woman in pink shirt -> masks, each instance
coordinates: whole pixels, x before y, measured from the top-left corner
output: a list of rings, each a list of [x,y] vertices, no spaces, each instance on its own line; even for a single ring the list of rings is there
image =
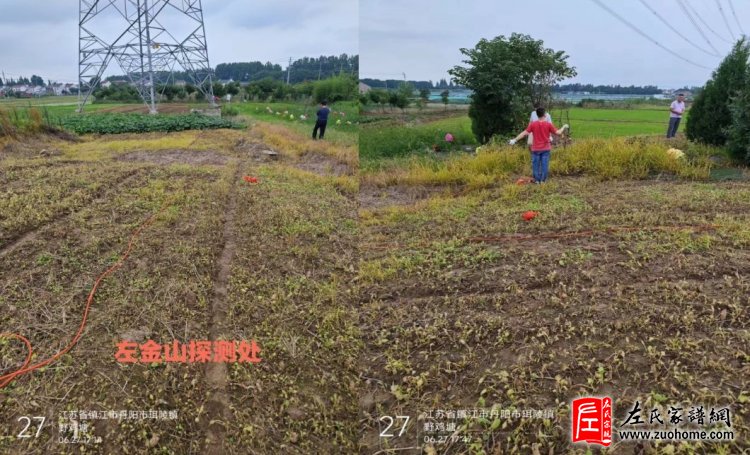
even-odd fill
[[[529,123],[528,127],[514,139],[510,140],[509,144],[514,145],[517,141],[530,134],[533,134],[533,142],[531,146],[532,166],[533,177],[535,183],[539,184],[547,180],[551,147],[550,134],[562,135],[569,126],[566,124],[558,130],[552,122],[541,120]],[[538,108],[536,111],[538,119],[545,119],[545,108]]]

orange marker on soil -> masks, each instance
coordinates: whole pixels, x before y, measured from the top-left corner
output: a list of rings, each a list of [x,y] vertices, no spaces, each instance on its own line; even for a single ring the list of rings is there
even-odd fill
[[[529,221],[536,217],[538,214],[538,212],[534,211],[527,211],[522,214],[522,218],[526,221],[528,222]]]

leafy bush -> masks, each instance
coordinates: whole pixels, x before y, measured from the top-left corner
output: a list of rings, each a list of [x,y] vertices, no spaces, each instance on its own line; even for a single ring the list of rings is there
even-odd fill
[[[88,115],[74,115],[63,117],[60,122],[62,127],[78,134],[111,134],[157,132],[169,132],[199,129],[233,128],[237,126],[233,122],[221,118],[204,116],[198,114],[176,115],[115,114],[92,114]]]
[[[221,106],[221,111],[222,117],[233,117],[239,115],[239,111],[237,107],[227,104]]]
[[[339,76],[333,78],[317,81],[313,83],[313,97],[315,101],[319,103],[325,100],[330,104],[339,101],[356,99],[357,91],[357,81],[349,76]]]

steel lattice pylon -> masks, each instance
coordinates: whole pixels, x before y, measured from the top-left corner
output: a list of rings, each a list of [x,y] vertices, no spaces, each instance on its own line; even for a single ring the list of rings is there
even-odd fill
[[[79,31],[79,113],[98,85],[108,65],[115,60],[138,91],[151,113],[156,113],[159,87],[169,83],[175,70],[186,72],[190,82],[202,93],[211,104],[215,106],[212,85],[212,72],[209,62],[201,0],[80,0]],[[167,18],[177,22],[180,27],[166,27],[161,24]],[[177,28],[184,29],[184,33],[177,33]]]

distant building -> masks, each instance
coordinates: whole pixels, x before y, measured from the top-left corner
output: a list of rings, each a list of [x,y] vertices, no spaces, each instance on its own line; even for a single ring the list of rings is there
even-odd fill
[[[47,94],[51,95],[60,96],[64,94],[65,92],[65,85],[61,83],[54,83],[56,84],[52,84],[47,87]]]
[[[369,92],[371,89],[372,88],[368,85],[362,82],[359,82],[359,93],[362,94]]]

